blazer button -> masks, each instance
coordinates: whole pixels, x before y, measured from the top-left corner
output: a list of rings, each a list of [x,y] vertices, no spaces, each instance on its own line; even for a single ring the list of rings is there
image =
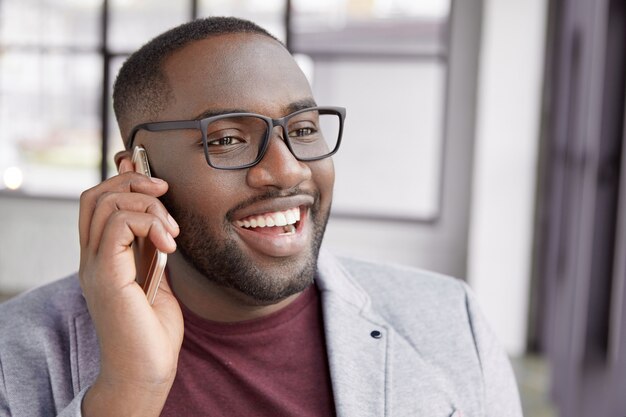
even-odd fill
[[[378,339],[382,338],[382,334],[381,332],[377,330],[373,330],[370,334],[372,338]]]

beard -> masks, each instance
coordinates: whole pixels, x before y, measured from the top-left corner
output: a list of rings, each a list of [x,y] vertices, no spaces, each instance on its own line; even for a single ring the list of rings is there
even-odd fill
[[[207,216],[198,213],[188,208],[181,207],[168,193],[161,197],[163,204],[181,226],[181,233],[176,239],[178,253],[209,281],[222,287],[236,290],[258,305],[269,305],[302,291],[313,283],[315,276],[320,247],[328,220],[330,209],[321,210],[319,193],[314,195],[314,203],[308,210],[309,220],[313,226],[312,240],[303,259],[279,258],[276,264],[266,269],[254,262],[239,246],[236,240],[230,236],[229,229],[233,227],[231,213],[237,209],[258,201],[285,195],[279,191],[274,191],[241,204],[227,213],[222,229],[223,237],[216,237],[209,227],[206,221]],[[297,189],[289,195],[302,194]]]

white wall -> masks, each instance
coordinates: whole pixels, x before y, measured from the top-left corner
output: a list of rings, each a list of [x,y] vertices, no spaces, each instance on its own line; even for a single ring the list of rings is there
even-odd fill
[[[495,331],[510,353],[522,353],[525,347],[530,284],[532,238],[541,100],[547,9],[547,0],[484,0],[483,35],[480,60],[477,112],[477,122],[468,261],[468,281],[475,290],[485,312]]]
[[[14,197],[9,194],[0,195],[0,279],[0,292],[19,292],[64,276],[78,269],[79,261],[78,218],[78,200],[49,200],[19,197]]]

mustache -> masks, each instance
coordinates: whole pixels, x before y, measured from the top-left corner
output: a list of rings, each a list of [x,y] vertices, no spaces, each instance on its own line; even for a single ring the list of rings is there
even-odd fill
[[[281,190],[277,189],[269,190],[264,193],[245,200],[227,211],[226,218],[229,222],[233,220],[233,213],[250,205],[260,202],[277,198],[291,197],[301,195],[312,196],[317,205],[320,195],[319,191],[306,191],[297,187],[290,190]]]

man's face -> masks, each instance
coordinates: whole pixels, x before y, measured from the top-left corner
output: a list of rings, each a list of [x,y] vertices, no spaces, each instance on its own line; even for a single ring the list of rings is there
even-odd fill
[[[272,303],[302,290],[312,282],[316,267],[317,255],[330,209],[334,179],[334,171],[331,159],[305,163],[296,160],[281,139],[282,130],[275,128],[266,154],[259,164],[251,168],[233,171],[217,170],[207,166],[199,133],[189,130],[154,133],[144,133],[138,142],[146,147],[154,175],[167,181],[171,187],[162,201],[181,226],[177,249],[184,260],[205,278],[224,287],[235,289],[255,303]],[[308,82],[288,52],[271,38],[252,34],[229,34],[194,42],[169,57],[164,64],[164,70],[172,90],[168,108],[160,114],[159,120],[196,120],[208,112],[245,111],[280,118],[305,105],[314,106]],[[300,220],[292,227],[258,227],[264,222],[278,221],[282,217],[299,216]]]

